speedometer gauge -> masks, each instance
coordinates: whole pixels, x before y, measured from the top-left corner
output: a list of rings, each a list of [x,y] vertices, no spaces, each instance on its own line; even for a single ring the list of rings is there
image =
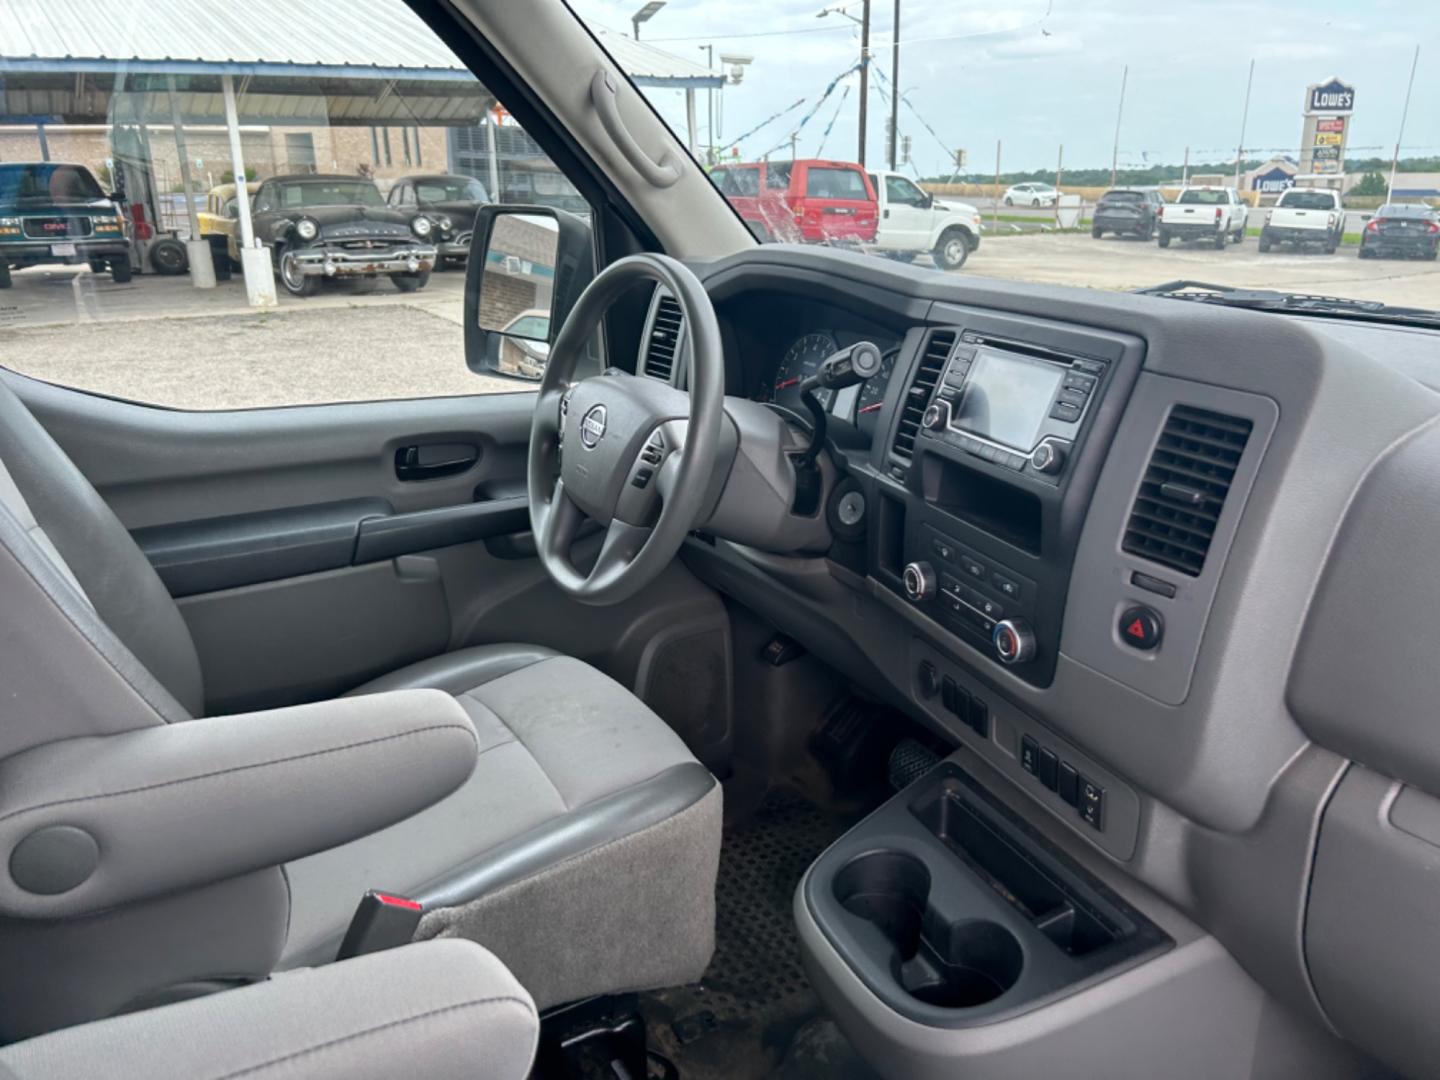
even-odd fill
[[[799,396],[799,386],[803,381],[816,373],[823,361],[839,349],[835,340],[829,333],[815,332],[803,336],[792,344],[776,368],[769,399],[775,403],[799,411],[804,411],[805,407]],[[832,390],[816,390],[815,396],[824,407],[829,408]]]

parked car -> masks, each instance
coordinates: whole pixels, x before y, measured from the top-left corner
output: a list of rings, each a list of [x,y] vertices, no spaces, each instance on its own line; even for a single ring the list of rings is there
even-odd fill
[[[1195,186],[1182,188],[1176,202],[1162,205],[1158,230],[1159,247],[1168,247],[1172,239],[1187,240],[1208,240],[1218,249],[1224,249],[1227,240],[1237,244],[1243,242],[1248,210],[1234,189],[1220,186]]]
[[[964,203],[941,200],[918,187],[914,182],[896,172],[868,173],[868,180],[878,196],[879,222],[872,250],[882,254],[910,259],[925,253],[930,253],[937,267],[957,270],[980,244],[980,214],[975,207]]]
[[[1050,184],[1039,182],[1027,182],[1013,185],[1004,192],[1003,201],[1005,206],[1053,207],[1057,202],[1059,194],[1058,190]]]
[[[127,223],[119,204],[106,194],[94,176],[85,165],[54,162],[0,163],[0,289],[12,286],[11,270],[37,265],[88,263],[97,273],[108,269],[114,283],[129,282],[132,274]]]
[[[549,353],[550,315],[547,309],[533,308],[520,312],[498,331],[499,353],[498,372],[538,381],[543,376]]]
[[[1276,243],[1290,243],[1298,249],[1307,244],[1322,245],[1326,253],[1335,253],[1343,235],[1345,216],[1339,192],[1327,189],[1291,188],[1281,195],[1274,208],[1267,212],[1259,240],[1259,250],[1266,253]]]
[[[322,278],[388,275],[400,291],[414,291],[426,285],[438,254],[432,240],[434,225],[428,216],[387,207],[374,181],[356,176],[301,174],[271,178],[260,184],[251,209],[256,239],[272,251],[276,271],[285,290],[295,296],[311,296]]]
[[[1099,240],[1107,231],[1120,235],[1133,235],[1148,241],[1156,230],[1165,201],[1160,191],[1152,189],[1112,189],[1101,196],[1092,218],[1092,237]]]
[[[721,166],[712,171],[711,178],[762,243],[772,241],[853,244],[870,243],[875,240],[878,220],[878,200],[863,167],[855,163],[815,159],[800,159],[787,162],[762,162]]]
[[[238,213],[236,202],[237,187],[233,182],[215,186],[207,193],[205,209],[197,213],[200,236],[210,242],[217,280],[228,280],[234,270],[239,269]],[[247,191],[252,199],[260,185],[255,180],[246,184]]]
[[[468,258],[476,213],[479,207],[492,201],[483,184],[473,177],[443,174],[427,174],[401,177],[391,188],[387,198],[387,205],[402,211],[423,212],[434,222],[437,253],[437,269],[444,269],[448,263],[463,264]]]
[[[1422,204],[1386,204],[1381,207],[1362,230],[1359,258],[1373,258],[1397,254],[1403,256],[1415,255],[1434,260],[1440,250],[1440,212]]]

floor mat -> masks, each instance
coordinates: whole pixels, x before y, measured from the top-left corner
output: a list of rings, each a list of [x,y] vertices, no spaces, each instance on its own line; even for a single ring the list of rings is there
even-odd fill
[[[800,1048],[809,1045],[817,1025],[824,1025],[821,1006],[804,973],[792,913],[793,892],[807,867],[852,822],[825,812],[795,792],[781,789],[768,793],[750,820],[726,830],[721,854],[717,901],[716,952],[700,983],[641,996],[641,1010],[648,1024],[650,1046],[676,1065],[682,1080],[816,1075],[858,1077],[872,1074],[852,1071],[828,1054],[824,1073],[800,1067]]]

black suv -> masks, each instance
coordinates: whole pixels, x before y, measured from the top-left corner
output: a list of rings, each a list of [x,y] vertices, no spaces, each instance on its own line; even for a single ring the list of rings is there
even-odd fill
[[[94,271],[108,270],[116,284],[132,279],[126,221],[120,208],[103,190],[89,169],[77,163],[0,163],[0,289],[12,286],[11,270],[47,263],[73,264],[88,261]]]
[[[1165,202],[1159,191],[1151,189],[1113,189],[1105,193],[1099,201],[1092,219],[1092,237],[1099,240],[1107,230],[1119,235],[1130,234],[1148,241],[1157,229],[1160,211]]]

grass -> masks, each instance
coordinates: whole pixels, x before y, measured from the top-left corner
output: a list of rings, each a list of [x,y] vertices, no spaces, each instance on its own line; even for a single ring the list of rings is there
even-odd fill
[[[1341,243],[1343,246],[1359,247],[1362,237],[1361,233],[1355,232],[1347,232],[1342,235]],[[1259,238],[1262,229],[1255,227],[1247,227],[1246,232],[1247,237]]]

